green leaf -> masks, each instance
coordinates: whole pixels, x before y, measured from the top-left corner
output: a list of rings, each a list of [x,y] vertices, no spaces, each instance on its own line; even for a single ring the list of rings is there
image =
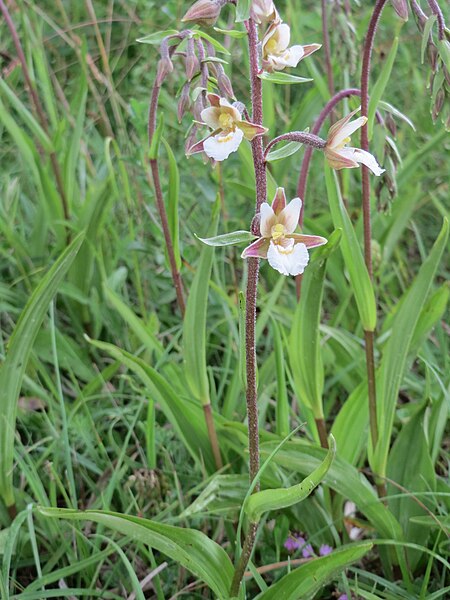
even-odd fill
[[[242,387],[245,390],[247,386],[246,365],[246,356],[245,333],[246,298],[242,291],[239,291],[238,299],[239,303],[238,309],[239,311],[239,370]]]
[[[257,600],[312,600],[320,589],[330,580],[339,576],[346,567],[359,560],[372,548],[373,544],[369,542],[364,542],[344,546],[335,550],[327,556],[311,560],[295,569],[283,577],[266,591],[257,596]]]
[[[268,153],[266,158],[266,162],[274,162],[288,157],[292,155],[298,151],[302,147],[303,143],[297,142],[292,141],[287,143],[281,147]]]
[[[269,73],[264,71],[257,76],[264,81],[271,81],[272,83],[286,85],[294,84],[305,83],[313,81],[313,79],[296,76],[281,72],[277,72]]]
[[[194,396],[204,404],[209,404],[210,400],[206,353],[206,323],[208,294],[214,250],[210,246],[203,248],[196,273],[189,293],[183,325],[183,346],[185,361],[185,371],[189,386]],[[208,233],[214,234],[217,230],[220,207],[220,201],[218,197],[213,210],[212,222]]]
[[[312,410],[316,419],[323,418],[322,398],[324,379],[319,330],[321,313],[324,282],[327,262],[328,258],[340,244],[342,230],[337,230],[331,235],[327,244],[313,251],[311,262],[303,275],[301,300],[297,305],[292,324],[289,345],[289,358],[297,396],[302,403]]]
[[[382,97],[389,81],[396,56],[398,48],[399,38],[395,36],[392,46],[388,55],[384,62],[381,72],[376,82],[371,91],[368,109],[368,135],[370,141],[372,138],[376,112],[378,104]]]
[[[437,45],[438,51],[441,58],[447,70],[450,72],[450,42],[445,39],[441,39],[443,40],[438,40]]]
[[[237,0],[236,13],[236,22],[242,22],[248,20],[250,15],[251,0]]]
[[[265,490],[252,494],[248,499],[245,506],[245,511],[249,519],[253,522],[258,522],[263,514],[268,511],[286,508],[303,500],[310,495],[315,488],[319,485],[329,470],[335,456],[336,450],[335,439],[331,435],[329,438],[329,448],[326,456],[322,463],[308,476],[300,483],[291,487]]]
[[[169,169],[168,173],[169,183],[167,209],[167,215],[177,269],[179,272],[182,264],[179,245],[179,199],[180,179],[178,165],[174,154],[170,146],[166,140],[161,138],[166,150],[169,162]]]
[[[421,267],[398,312],[393,323],[391,335],[384,349],[380,375],[381,379],[378,412],[379,440],[372,457],[369,452],[369,461],[374,472],[382,476],[386,473],[386,464],[391,440],[396,404],[401,383],[403,378],[408,352],[421,311],[425,303],[437,268],[448,240],[448,220],[444,219],[441,231],[427,258]]]
[[[201,30],[194,30],[193,33],[193,37],[199,37],[205,39],[212,44],[217,51],[221,53],[226,55],[230,55],[230,52],[221,44],[211,36],[205,32]]]
[[[424,29],[422,34],[421,51],[421,63],[424,63],[425,54],[429,40],[431,30],[433,26],[437,19],[437,16],[433,14],[433,15],[429,16],[425,24]]]
[[[364,330],[369,331],[375,331],[377,317],[375,296],[372,284],[368,273],[357,237],[341,196],[335,173],[325,163],[325,176],[328,198],[333,221],[335,228],[342,228],[342,237],[341,248],[358,309],[359,314]]]
[[[198,239],[203,243],[209,246],[219,247],[226,246],[236,245],[244,243],[248,243],[255,240],[255,236],[250,232],[240,230],[229,233],[216,236],[209,238],[201,238],[196,235],[197,239]]]
[[[147,545],[171,558],[206,583],[219,598],[228,598],[233,574],[233,567],[229,558],[223,548],[198,530],[184,528],[165,524],[146,519],[108,511],[92,510],[82,511],[66,509],[38,507],[38,511],[42,516],[80,521],[92,521],[103,525],[131,538],[137,542]]]
[[[386,111],[390,113],[399,119],[404,121],[407,124],[416,132],[416,128],[413,122],[403,113],[391,104],[385,101],[380,100],[378,103],[379,108]]]
[[[238,39],[247,37],[247,33],[246,31],[236,30],[230,29],[232,30],[217,28],[219,27],[214,27],[214,30],[219,33],[230,37]]]
[[[274,348],[277,383],[276,410],[276,433],[283,438],[289,434],[289,417],[290,409],[286,383],[285,360],[284,350],[279,326],[274,319],[272,325],[274,344]]]
[[[29,357],[35,339],[46,314],[50,303],[57,292],[58,288],[71,265],[84,240],[84,233],[80,233],[65,250],[43,278],[32,294],[22,312],[9,341],[5,359],[0,370],[0,494],[7,506],[14,505],[14,497],[12,481],[14,444],[17,403]]]
[[[174,29],[169,29],[163,31],[150,34],[136,40],[137,42],[147,44],[155,45],[159,45],[166,36],[178,34],[178,31]]]
[[[158,156],[159,148],[162,136],[162,133],[164,125],[164,114],[165,113],[161,112],[156,129],[152,138],[149,150],[149,156],[148,154],[150,160],[156,160]]]

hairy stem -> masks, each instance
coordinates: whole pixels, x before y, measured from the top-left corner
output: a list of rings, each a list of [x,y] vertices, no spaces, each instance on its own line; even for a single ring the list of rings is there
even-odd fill
[[[23,50],[18,34],[7,7],[3,0],[0,0],[0,9],[4,17],[12,38],[22,70],[29,92],[30,97],[33,104],[41,126],[45,133],[50,137],[48,124],[46,116],[38,95],[37,91],[32,82]],[[69,220],[70,216],[68,203],[64,188],[63,180],[58,160],[55,151],[49,154],[50,161],[55,178],[56,184],[61,201],[63,214],[65,219]]]
[[[175,257],[174,248],[172,240],[160,182],[158,162],[156,158],[150,160],[150,164],[155,192],[157,207],[159,213],[168,254],[169,261],[173,283],[175,288],[178,306],[183,317],[185,313],[185,302],[182,282],[180,273],[178,270]],[[156,128],[156,117],[160,88],[156,83],[152,92],[149,110],[148,127],[148,138],[150,148]]]
[[[370,20],[364,45],[361,75],[361,115],[368,117],[369,94],[368,90],[371,65],[371,58],[376,30],[383,8],[388,0],[377,0]],[[374,340],[374,332],[365,332],[366,363],[368,386],[369,418],[372,447],[375,448],[378,441],[377,403],[375,375]],[[362,197],[364,240],[364,249],[365,263],[371,280],[373,280],[373,270],[371,240],[371,214],[369,169],[362,164]],[[369,151],[368,128],[366,123],[361,129],[361,149]]]
[[[266,160],[269,153],[273,146],[282,141],[292,141],[301,143],[306,145],[310,147],[312,152],[313,148],[319,149],[323,149],[326,145],[326,141],[317,136],[313,134],[308,132],[298,131],[292,131],[278,136],[269,142],[265,149],[264,154],[264,159]]]
[[[255,328],[256,321],[257,287],[259,272],[259,258],[248,258],[248,274],[246,294],[246,329],[245,333],[246,355],[246,376],[247,380],[246,395],[248,426],[249,464],[250,482],[254,479],[258,472],[260,463],[259,448],[259,435],[257,389],[257,374]],[[263,117],[262,83],[258,76],[258,32],[256,23],[250,18],[247,23],[250,69],[252,109],[252,120],[255,124],[262,125]],[[261,204],[266,200],[267,192],[267,184],[263,140],[261,135],[252,140],[252,153],[254,166],[256,190],[255,217],[259,212]],[[254,546],[258,525],[257,523],[251,523],[247,532],[242,552],[236,566],[230,593],[231,596],[237,596],[249,560]],[[257,235],[259,231],[257,219],[253,218],[252,231]],[[254,492],[259,491],[259,483],[254,487]]]
[[[327,0],[322,0],[322,33],[326,67],[328,87],[330,93],[330,97],[334,95],[334,84],[333,71],[331,61],[331,48],[328,25],[327,4]]]

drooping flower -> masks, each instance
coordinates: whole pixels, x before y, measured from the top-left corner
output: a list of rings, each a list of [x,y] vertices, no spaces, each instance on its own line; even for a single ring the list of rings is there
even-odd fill
[[[367,117],[363,116],[351,121],[351,118],[359,111],[361,107],[358,108],[336,123],[330,128],[324,153],[331,167],[337,170],[344,168],[354,168],[362,164],[366,166],[377,176],[381,175],[384,171],[378,164],[374,156],[368,152],[361,149],[346,146],[350,141],[350,137],[356,130],[365,125],[367,121]]]
[[[204,152],[209,157],[219,161],[225,160],[233,152],[237,150],[244,137],[251,142],[256,136],[262,135],[268,131],[265,127],[243,120],[240,111],[226,100],[215,94],[209,94],[207,96],[211,106],[201,111],[201,118],[204,123],[210,127],[213,131],[210,135],[193,145],[188,151],[188,155],[200,152]]]
[[[392,4],[395,11],[398,15],[399,17],[405,21],[409,20],[408,19],[408,5],[407,0],[392,0]]]
[[[296,234],[294,232],[298,224],[302,203],[300,198],[295,198],[286,205],[286,196],[283,188],[278,188],[271,206],[267,202],[262,203],[260,211],[260,231],[261,237],[247,247],[242,254],[242,258],[257,257],[266,259],[273,268],[284,275],[297,275],[302,274],[309,261],[308,248],[313,248],[327,243],[326,239],[320,236]]]
[[[290,28],[286,23],[274,22],[268,29],[262,41],[262,62],[263,70],[267,72],[271,72],[275,70],[282,70],[287,67],[296,67],[300,61],[320,48],[321,44],[312,44],[303,46],[299,45],[295,45],[289,48],[290,38]]]
[[[250,17],[258,24],[267,23],[271,21],[277,20],[278,14],[275,6],[273,0],[253,0],[251,3]]]
[[[198,24],[211,26],[214,25],[219,17],[224,2],[220,0],[197,0],[188,10],[182,19],[182,22],[193,22]]]

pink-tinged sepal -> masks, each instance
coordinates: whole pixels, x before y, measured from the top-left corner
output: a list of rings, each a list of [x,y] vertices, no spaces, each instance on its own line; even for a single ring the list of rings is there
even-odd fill
[[[272,205],[273,212],[277,215],[286,207],[287,202],[284,188],[278,187],[280,188],[277,188],[275,196],[273,200]]]
[[[262,126],[246,121],[240,121],[236,122],[236,126],[244,133],[244,137],[251,142],[255,137],[263,135],[269,130]]]
[[[320,44],[308,44],[302,46],[304,53],[302,58],[304,59],[305,58],[309,56],[321,48],[323,46]]]
[[[313,235],[295,234],[291,234],[285,237],[287,237],[294,240],[295,244],[300,243],[304,244],[308,248],[313,248],[318,247],[324,245],[328,243],[327,239],[320,236]]]
[[[259,238],[254,242],[244,249],[241,255],[243,259],[254,257],[252,258],[263,258],[263,259],[267,258],[267,251],[269,247],[270,240],[266,238]]]
[[[207,98],[211,106],[218,107],[220,107],[220,96],[216,94],[212,93],[208,93],[207,96]]]
[[[333,151],[326,148],[324,152],[327,160],[329,164],[333,169],[338,170],[345,168],[355,168],[359,166],[356,161],[346,157],[339,153]]]

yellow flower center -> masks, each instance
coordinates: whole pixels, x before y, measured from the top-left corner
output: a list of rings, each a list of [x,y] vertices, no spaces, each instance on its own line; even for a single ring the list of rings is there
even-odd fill
[[[265,45],[265,49],[267,54],[274,54],[277,52],[278,48],[278,44],[277,40],[273,37],[269,39]]]
[[[341,149],[351,141],[351,138],[349,137],[347,137],[338,145],[336,149]]]
[[[219,119],[219,123],[221,128],[226,131],[234,129],[234,120],[232,116],[229,113],[225,113],[225,112],[220,114]]]
[[[271,236],[274,242],[276,242],[281,239],[284,238],[285,234],[285,228],[283,224],[279,223],[278,223],[271,228]]]

